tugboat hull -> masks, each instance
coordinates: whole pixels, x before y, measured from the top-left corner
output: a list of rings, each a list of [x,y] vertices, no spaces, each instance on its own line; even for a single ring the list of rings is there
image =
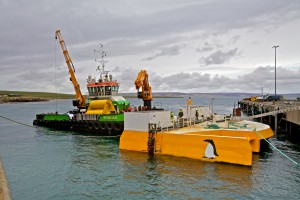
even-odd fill
[[[105,115],[90,115],[78,114],[71,117],[66,114],[38,114],[33,122],[33,125],[41,126],[59,130],[73,131],[76,132],[89,135],[108,136],[120,136],[124,129],[124,119],[123,114],[111,114],[107,116]]]

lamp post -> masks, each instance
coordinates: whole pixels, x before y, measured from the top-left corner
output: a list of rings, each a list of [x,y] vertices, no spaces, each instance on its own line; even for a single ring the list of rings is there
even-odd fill
[[[274,46],[271,48],[275,48],[275,97],[276,95],[276,49],[280,46],[278,45]]]

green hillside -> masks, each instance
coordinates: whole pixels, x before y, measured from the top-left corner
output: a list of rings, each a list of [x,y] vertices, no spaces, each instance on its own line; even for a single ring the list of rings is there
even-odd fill
[[[10,95],[15,96],[13,95],[20,96],[36,97],[52,99],[71,99],[75,98],[75,95],[67,94],[54,93],[40,92],[33,92],[15,91],[0,91],[0,95]]]

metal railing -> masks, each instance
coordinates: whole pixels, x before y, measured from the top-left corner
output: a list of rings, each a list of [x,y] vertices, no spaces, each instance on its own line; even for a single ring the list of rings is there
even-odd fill
[[[202,121],[200,120],[196,120],[196,118],[178,118],[180,119],[165,121],[156,123],[157,127],[157,130],[162,132],[165,131],[174,130],[185,127],[190,126],[195,126],[196,123],[200,123]]]

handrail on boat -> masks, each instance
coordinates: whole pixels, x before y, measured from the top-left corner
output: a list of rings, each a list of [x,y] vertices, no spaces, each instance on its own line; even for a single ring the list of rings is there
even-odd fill
[[[181,119],[171,120],[165,121],[156,123],[157,127],[157,129],[161,131],[161,132],[164,131],[174,130],[180,128],[188,126],[196,126],[194,125],[198,122],[200,122],[200,120],[196,120],[196,118],[179,118]]]

